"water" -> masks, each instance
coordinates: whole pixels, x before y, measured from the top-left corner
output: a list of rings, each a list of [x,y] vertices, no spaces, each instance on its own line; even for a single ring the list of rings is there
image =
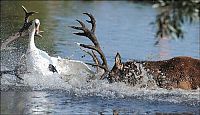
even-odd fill
[[[36,43],[37,47],[44,50],[53,56],[60,56],[63,58],[70,58],[80,60],[87,62],[92,60],[89,56],[81,58],[84,54],[74,42],[78,42],[90,44],[90,41],[86,38],[73,35],[74,31],[66,26],[79,24],[74,19],[80,19],[85,20],[89,18],[81,13],[85,12],[89,12],[93,14],[97,21],[97,25],[96,34],[108,61],[110,68],[113,64],[115,55],[118,51],[121,54],[123,62],[130,59],[149,60],[155,60],[168,59],[172,57],[181,55],[199,58],[199,26],[198,22],[192,25],[184,24],[185,34],[185,39],[181,40],[162,40],[159,46],[154,46],[155,40],[154,36],[155,28],[149,24],[153,21],[158,11],[152,8],[150,4],[118,1],[114,2],[104,1],[67,1],[53,2],[55,1],[43,2],[36,1],[30,2],[12,2],[4,1],[2,6],[1,15],[1,39],[5,38],[18,29],[22,23],[23,12],[20,6],[23,5],[28,9],[40,12],[31,18],[39,18],[41,22],[41,30],[44,30],[43,39],[36,38]],[[200,101],[199,96],[199,90],[189,91],[179,90],[181,89],[168,90],[157,88],[140,88],[128,86],[122,83],[109,84],[106,80],[104,81],[94,80],[88,83],[82,78],[75,76],[66,82],[51,77],[44,80],[38,79],[38,86],[33,82],[23,84],[13,76],[7,75],[3,75],[1,81],[1,113],[4,114],[102,114],[112,114],[114,110],[122,114],[155,114],[160,112],[167,113],[188,113],[199,114]],[[18,64],[19,57],[24,53],[27,46],[27,39],[23,38],[18,40],[14,45],[19,50],[5,51],[1,51],[1,66],[11,69]],[[35,74],[26,76],[38,78],[39,77]]]
[[[184,102],[180,103],[174,103],[168,102],[158,101],[147,99],[142,99],[138,97],[115,98],[111,98],[105,97],[105,98],[98,96],[82,96],[80,97],[73,94],[70,94],[65,91],[35,91],[31,92],[7,92],[2,94],[2,96],[6,96],[11,99],[7,100],[2,100],[2,104],[8,104],[7,107],[3,108],[3,109],[7,109],[9,112],[14,113],[19,113],[42,114],[49,114],[47,113],[56,114],[97,114],[101,112],[105,114],[112,114],[113,110],[115,110],[121,113],[122,114],[154,114],[159,112],[174,113],[192,112],[198,114],[198,107],[193,107]],[[14,107],[11,105],[10,107],[8,103],[12,103],[18,105]],[[164,96],[161,98],[170,98],[170,95],[166,97]]]

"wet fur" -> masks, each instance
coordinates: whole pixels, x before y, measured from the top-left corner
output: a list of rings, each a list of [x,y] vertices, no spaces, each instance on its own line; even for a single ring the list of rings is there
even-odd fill
[[[167,60],[159,61],[136,61],[136,60],[125,62],[121,62],[121,58],[119,54],[116,54],[115,64],[109,74],[109,78],[110,82],[124,82],[133,85],[133,86],[139,82],[144,76],[143,77],[143,73],[145,70],[148,75],[152,75],[158,87],[165,88],[169,89],[173,88],[190,89],[197,89],[200,85],[200,60],[189,57],[183,57],[185,56],[179,57],[175,57],[171,59]],[[142,68],[144,71],[142,71],[141,72]]]

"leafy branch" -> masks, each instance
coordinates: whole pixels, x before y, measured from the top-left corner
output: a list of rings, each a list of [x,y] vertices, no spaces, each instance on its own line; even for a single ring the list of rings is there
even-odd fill
[[[184,33],[182,29],[182,25],[186,22],[190,22],[190,24],[199,19],[199,15],[200,15],[199,11],[200,7],[200,0],[160,0],[156,0],[154,5],[152,6],[155,8],[159,8],[161,9],[161,13],[156,16],[156,19],[154,23],[153,24],[157,25],[156,39],[157,38],[158,38],[158,42],[157,40],[155,44],[156,46],[158,44],[160,39],[165,38],[170,38],[168,37],[175,38],[184,38]]]

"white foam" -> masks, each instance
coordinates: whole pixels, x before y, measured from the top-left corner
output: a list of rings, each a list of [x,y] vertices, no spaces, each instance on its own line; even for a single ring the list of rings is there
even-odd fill
[[[46,76],[41,74],[41,73],[35,72],[31,73],[27,73],[21,76],[24,80],[25,81],[21,81],[14,76],[9,74],[3,75],[1,81],[1,85],[5,85],[17,87],[17,84],[30,87],[34,90],[62,90],[73,93],[77,96],[98,96],[110,98],[124,98],[129,97],[134,98],[164,101],[176,103],[180,103],[186,101],[199,104],[200,103],[199,94],[200,89],[187,91],[186,90],[176,89],[170,90],[159,88],[155,86],[143,87],[141,89],[141,85],[147,85],[145,79],[142,84],[138,84],[134,87],[126,84],[122,82],[116,83],[110,83],[109,84],[107,80],[100,80],[96,79],[92,80],[89,80],[89,76],[83,72],[81,72],[78,74],[58,75],[60,74],[55,73]],[[149,78],[146,74],[142,74],[146,77],[144,78]],[[62,69],[63,73],[64,73],[65,69]],[[71,70],[71,74],[75,71]]]

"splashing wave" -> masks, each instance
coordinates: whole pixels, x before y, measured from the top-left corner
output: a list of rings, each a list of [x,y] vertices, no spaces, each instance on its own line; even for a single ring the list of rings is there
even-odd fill
[[[63,80],[57,73],[55,73],[50,76],[43,76],[42,74],[36,73],[28,73],[23,75],[24,80],[22,81],[21,81],[14,76],[8,74],[2,75],[1,84],[1,90],[3,91],[14,90],[26,91],[39,90],[43,91],[50,90],[58,90],[68,92],[76,96],[99,96],[105,98],[126,98],[143,99],[147,100],[156,101],[175,103],[180,103],[187,104],[193,106],[200,106],[200,102],[199,95],[200,89],[194,90],[190,90],[188,91],[180,89],[175,89],[169,90],[156,87],[147,87],[141,88],[138,86],[130,86],[126,84],[122,83],[113,83],[111,84],[106,81],[108,80],[100,80],[96,79],[94,80],[90,80],[89,81],[88,76],[67,76],[67,80]]]

